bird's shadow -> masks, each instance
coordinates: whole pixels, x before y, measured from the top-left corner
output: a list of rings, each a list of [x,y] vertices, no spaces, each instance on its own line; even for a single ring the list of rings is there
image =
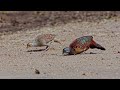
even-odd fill
[[[81,54],[82,55],[89,54],[101,54],[99,53],[89,52],[91,53],[81,53]],[[63,56],[75,56],[73,55],[60,55]],[[75,55],[81,55],[77,54]]]
[[[45,51],[47,49],[41,49],[37,50],[29,50],[26,52],[36,52]]]
[[[86,54],[100,54],[98,53],[91,52],[89,53],[83,53]]]

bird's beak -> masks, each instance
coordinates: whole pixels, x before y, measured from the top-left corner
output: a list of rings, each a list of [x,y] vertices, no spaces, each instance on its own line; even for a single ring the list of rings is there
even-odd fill
[[[30,46],[28,43],[26,48],[28,49]]]
[[[61,53],[65,56],[67,56],[69,54],[67,53]]]
[[[68,54],[68,53],[63,51],[62,54],[62,55],[67,56]]]

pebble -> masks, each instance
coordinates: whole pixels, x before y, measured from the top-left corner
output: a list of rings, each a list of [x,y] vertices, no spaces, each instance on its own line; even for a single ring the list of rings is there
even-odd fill
[[[40,71],[36,69],[35,70],[35,74],[40,74]]]
[[[86,75],[84,72],[82,75]]]

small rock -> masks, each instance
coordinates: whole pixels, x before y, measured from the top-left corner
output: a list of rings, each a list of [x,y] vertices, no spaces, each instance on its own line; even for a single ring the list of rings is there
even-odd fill
[[[116,58],[118,58],[117,56]]]
[[[100,59],[103,60],[104,60],[104,58]]]
[[[114,31],[110,32],[113,33],[114,33]]]
[[[95,74],[98,75],[98,73]]]
[[[51,66],[51,64],[47,64],[50,66]]]
[[[35,74],[40,74],[40,71],[36,69],[35,70]]]
[[[120,53],[120,51],[117,52]]]
[[[47,74],[45,72],[42,74]]]
[[[90,52],[90,54],[95,54],[97,53]]]
[[[86,75],[84,72],[82,75]]]

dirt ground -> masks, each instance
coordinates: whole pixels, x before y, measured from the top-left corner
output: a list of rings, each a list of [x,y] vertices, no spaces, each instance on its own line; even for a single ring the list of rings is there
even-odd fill
[[[114,19],[113,17],[112,19],[108,19],[110,20],[105,19],[98,23],[96,22],[71,22],[64,25],[62,25],[51,27],[46,27],[40,28],[38,27],[31,30],[29,30],[22,32],[22,31],[12,34],[2,34],[0,38],[0,78],[17,79],[15,78],[26,79],[105,79],[111,79],[120,78],[120,18]],[[90,49],[84,53],[76,55],[68,56],[63,56],[62,54],[62,50],[63,48],[68,46],[73,40],[84,35],[91,35],[95,38],[93,39],[107,49],[103,51],[96,49]],[[46,33],[52,33],[57,35],[56,38],[61,41],[61,45],[57,43],[53,42],[50,45],[50,49],[47,51],[31,52],[27,52],[30,50],[36,50],[45,47],[36,48],[32,48],[26,49],[26,44],[36,37],[36,36],[40,34],[44,34]],[[38,74],[35,73],[35,69],[39,70],[40,73]]]

